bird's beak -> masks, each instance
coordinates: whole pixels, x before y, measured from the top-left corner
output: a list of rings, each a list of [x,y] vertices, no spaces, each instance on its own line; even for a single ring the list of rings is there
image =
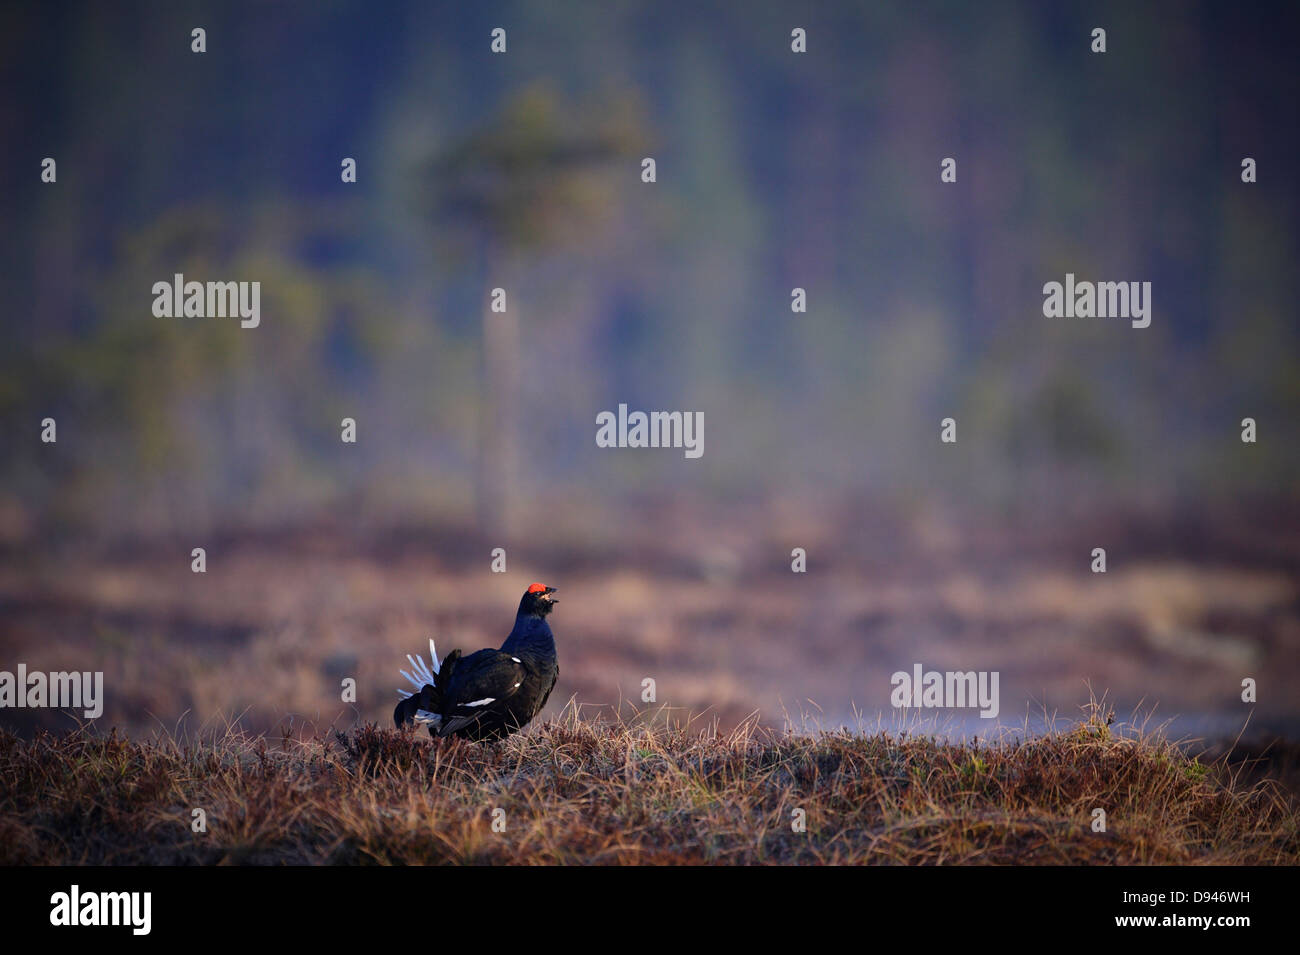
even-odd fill
[[[551,587],[548,586],[542,595],[542,599],[544,599],[551,603],[559,602],[557,598],[552,595],[556,592],[557,588]]]

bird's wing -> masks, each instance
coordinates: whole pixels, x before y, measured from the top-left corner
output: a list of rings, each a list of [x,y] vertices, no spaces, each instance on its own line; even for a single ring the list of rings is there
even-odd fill
[[[444,718],[438,729],[438,736],[449,735],[480,719],[490,706],[500,703],[517,693],[526,675],[524,666],[518,658],[507,652],[496,650],[482,650],[459,661],[444,699]]]
[[[536,707],[535,713],[539,713],[544,708],[555,685],[558,679],[559,668],[557,664],[554,669],[554,673],[550,684],[546,689]]]

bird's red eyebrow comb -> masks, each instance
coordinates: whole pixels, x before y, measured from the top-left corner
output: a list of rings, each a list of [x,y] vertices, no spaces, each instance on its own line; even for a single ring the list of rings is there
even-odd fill
[[[532,583],[529,587],[527,592],[532,593],[544,592],[547,589],[545,585],[540,583]]]

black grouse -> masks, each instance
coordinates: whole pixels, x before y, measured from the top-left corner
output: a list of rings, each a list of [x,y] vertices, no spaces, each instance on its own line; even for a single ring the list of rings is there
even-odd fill
[[[554,638],[546,619],[556,602],[556,588],[533,582],[521,599],[514,627],[500,649],[483,649],[463,658],[459,649],[451,651],[440,665],[434,644],[430,639],[431,667],[425,664],[422,657],[407,655],[414,672],[400,671],[416,691],[398,690],[403,699],[397,706],[393,716],[398,727],[411,723],[426,724],[432,737],[463,736],[473,740],[498,739],[523,727],[543,708],[554,686],[559,673]]]

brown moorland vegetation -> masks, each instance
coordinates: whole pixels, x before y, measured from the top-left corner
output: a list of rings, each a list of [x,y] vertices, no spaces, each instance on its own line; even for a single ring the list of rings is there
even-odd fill
[[[747,722],[726,733],[642,719],[585,720],[572,705],[560,717],[496,744],[443,741],[372,726],[303,739],[248,736],[234,726],[203,742],[160,733],[149,743],[82,730],[25,739],[0,730],[0,864],[548,864],[552,863],[1197,864],[1295,864],[1300,861],[1300,816],[1294,796],[1272,779],[1252,780],[1225,755],[1207,763],[1157,732],[1110,726],[1098,711],[1062,731],[976,744],[885,733],[781,734]],[[1106,809],[1107,832],[1092,832],[1093,809]],[[205,812],[206,832],[191,831],[196,808]],[[796,810],[804,810],[807,831],[795,831]]]

